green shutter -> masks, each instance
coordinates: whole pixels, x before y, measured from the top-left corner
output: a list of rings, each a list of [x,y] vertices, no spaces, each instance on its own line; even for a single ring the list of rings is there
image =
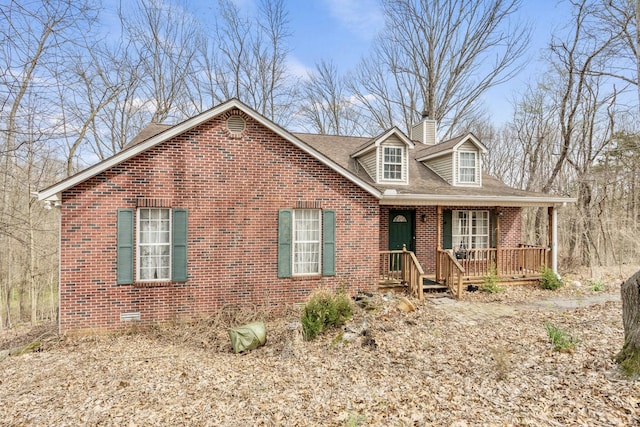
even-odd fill
[[[291,257],[292,245],[291,243],[292,239],[292,210],[279,210],[278,231],[278,277],[282,278],[291,277],[291,269],[292,261]]]
[[[133,284],[134,278],[134,211],[131,209],[118,209],[117,214],[117,284]]]
[[[442,241],[443,245],[443,249],[452,249],[452,210],[443,210],[443,239]]]
[[[173,216],[172,241],[172,281],[177,282],[187,282],[187,241],[188,219],[188,213],[186,209],[173,209]]]
[[[335,240],[336,214],[334,210],[323,210],[323,233],[322,237],[323,241],[322,266],[322,276],[335,276]]]

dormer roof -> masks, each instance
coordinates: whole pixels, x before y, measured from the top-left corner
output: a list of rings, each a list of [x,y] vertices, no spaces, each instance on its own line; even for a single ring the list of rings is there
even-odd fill
[[[356,149],[356,151],[350,157],[356,158],[371,151],[372,150],[378,147],[392,136],[395,136],[406,145],[408,149],[413,149],[415,146],[414,142],[409,139],[405,134],[396,127],[390,129],[366,142]]]
[[[476,146],[479,152],[485,155],[488,151],[485,145],[480,142],[478,138],[471,133],[467,133],[467,134],[456,137],[435,145],[425,147],[416,151],[415,156],[417,161],[422,162],[448,154],[455,152],[456,150],[466,142],[469,142]]]

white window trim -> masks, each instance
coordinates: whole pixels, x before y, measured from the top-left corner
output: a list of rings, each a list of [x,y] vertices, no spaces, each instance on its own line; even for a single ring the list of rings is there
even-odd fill
[[[173,228],[172,217],[173,213],[171,208],[159,208],[139,207],[136,211],[136,231],[135,235],[136,239],[136,282],[144,283],[155,282],[170,282],[172,277],[172,256],[173,258],[172,248]],[[140,223],[141,219],[141,210],[167,210],[169,213],[169,240],[168,244],[169,250],[169,263],[168,276],[167,278],[151,279],[143,279],[140,277],[141,261],[141,252],[140,254],[141,240],[140,235],[141,231],[141,227]]]
[[[458,161],[457,164],[457,178],[459,183],[463,185],[477,185],[477,177],[478,157],[478,153],[474,151],[462,150],[464,151],[458,151],[457,156]],[[463,168],[466,170],[472,168],[469,166],[462,166],[462,156],[468,154],[472,154],[474,163],[473,168],[473,181],[463,180],[462,178],[463,174],[462,173]]]
[[[481,160],[481,156],[478,151],[470,150],[459,150],[455,152],[454,160],[455,158],[454,167],[454,175],[455,185],[464,186],[468,186],[477,187],[482,185]],[[475,161],[474,162],[474,181],[462,181],[461,178],[462,175],[461,170],[461,162],[460,158],[462,153],[470,153],[474,154]]]
[[[378,149],[378,161],[376,162],[378,170],[378,182],[383,183],[393,183],[408,184],[408,151],[406,146],[394,145],[381,145]],[[385,167],[385,151],[387,148],[392,149],[400,149],[400,179],[384,178]],[[390,163],[396,165],[398,163]]]
[[[305,276],[317,276],[322,274],[322,247],[323,243],[322,239],[323,225],[322,209],[292,209],[292,227],[291,250],[291,275],[296,277]],[[318,238],[317,242],[318,246],[317,270],[312,272],[297,273],[295,260],[297,243],[316,243],[316,241],[298,241],[296,238],[296,213],[304,211],[314,211],[318,213]]]
[[[491,244],[491,217],[488,210],[452,210],[452,246],[454,250],[463,249],[468,250],[473,249],[481,249],[490,248]],[[486,224],[487,234],[478,234],[480,233],[473,234],[473,229],[471,223],[471,219],[474,213],[486,215]],[[460,211],[466,213],[468,223],[468,234],[462,234],[459,225],[459,215]],[[472,244],[473,237],[486,237],[486,246],[477,247]],[[468,237],[468,242],[464,248],[460,248],[460,243],[463,237]]]

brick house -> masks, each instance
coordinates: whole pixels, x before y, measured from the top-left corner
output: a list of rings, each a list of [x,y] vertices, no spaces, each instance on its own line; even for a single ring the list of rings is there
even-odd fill
[[[149,323],[204,316],[228,306],[276,306],[301,302],[316,288],[346,287],[350,291],[376,289],[382,278],[421,287],[425,278],[451,286],[454,272],[465,281],[472,281],[492,265],[505,278],[526,280],[535,277],[541,265],[555,266],[555,246],[535,248],[521,246],[521,207],[542,206],[549,208],[549,242],[555,242],[557,206],[573,200],[512,189],[482,172],[482,157],[487,149],[471,134],[437,144],[434,122],[424,119],[411,130],[411,138],[395,127],[374,138],[346,137],[290,133],[235,98],[174,126],[152,124],[119,153],[38,193],[45,206],[60,208],[60,331],[115,330],[129,326],[131,321]],[[409,279],[409,267],[417,270],[416,277]],[[537,259],[529,249],[544,255]]]

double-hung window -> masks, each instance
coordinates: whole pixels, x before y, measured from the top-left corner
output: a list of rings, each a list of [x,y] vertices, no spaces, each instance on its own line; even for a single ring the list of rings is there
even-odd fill
[[[278,233],[278,277],[309,276],[331,276],[335,274],[335,211],[318,209],[284,209],[279,212]]]
[[[138,215],[137,276],[137,281],[161,281],[170,280],[171,276],[171,210],[166,208],[139,208]]]
[[[467,184],[473,184],[477,182],[476,176],[477,168],[477,153],[473,152],[459,152],[459,182]]]
[[[456,250],[464,250],[482,248],[489,248],[489,211],[483,210],[454,210],[452,215],[453,219],[452,238],[453,248]]]
[[[187,282],[187,230],[188,226],[187,209],[181,209],[140,207],[136,209],[119,209],[117,223],[117,284],[124,284],[164,282]]]
[[[299,275],[320,274],[321,240],[321,211],[318,209],[298,209],[293,211],[293,217],[293,275]]]
[[[400,147],[388,147],[384,146],[383,149],[383,178],[386,180],[402,180],[402,167],[403,149]]]

